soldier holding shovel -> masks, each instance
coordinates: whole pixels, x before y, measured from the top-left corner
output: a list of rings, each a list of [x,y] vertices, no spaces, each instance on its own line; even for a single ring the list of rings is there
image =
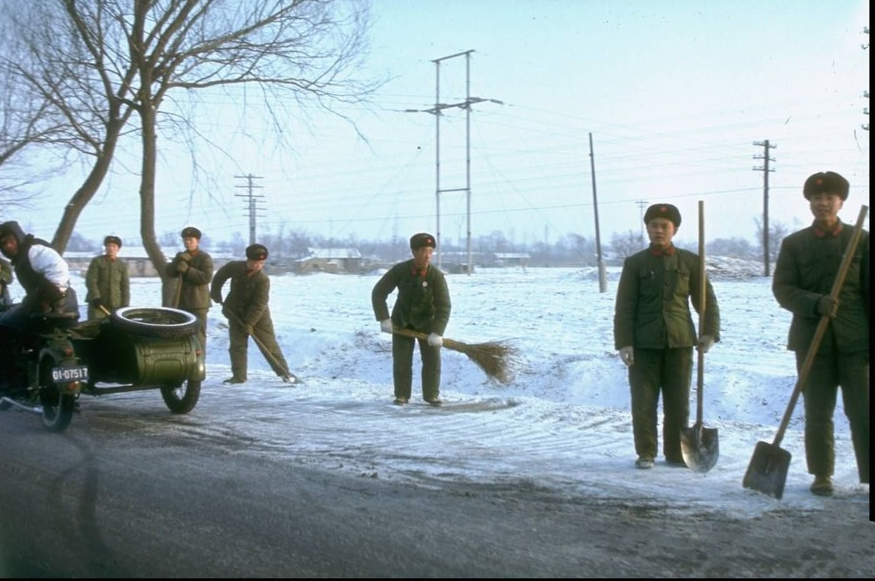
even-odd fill
[[[252,244],[246,250],[246,261],[230,261],[217,270],[212,280],[210,296],[215,302],[223,305],[222,312],[229,320],[229,353],[231,361],[232,377],[223,382],[227,384],[241,384],[247,380],[248,339],[251,335],[274,372],[286,382],[294,382],[294,377],[288,370],[288,366],[276,339],[269,308],[270,279],[262,270],[268,255],[268,249],[262,244]],[[222,287],[230,277],[230,290],[226,298],[222,298]]]
[[[805,444],[808,472],[814,476],[811,493],[827,496],[833,493],[832,476],[835,462],[833,413],[835,409],[838,387],[841,386],[845,414],[849,420],[860,483],[869,483],[869,307],[869,283],[870,273],[868,232],[863,231],[837,297],[830,293],[852,236],[852,228],[846,227],[837,215],[848,195],[850,183],[839,174],[829,171],[812,174],[804,183],[803,194],[808,201],[814,218],[813,224],[784,238],[776,263],[772,288],[778,304],[793,313],[787,348],[795,352],[798,371],[802,368],[821,318],[831,318],[810,366],[807,382],[802,387],[805,417]]]
[[[674,466],[685,466],[681,445],[681,432],[688,424],[693,346],[705,352],[720,339],[720,318],[716,297],[709,281],[705,279],[705,293],[700,293],[698,276],[699,256],[689,251],[675,247],[671,241],[681,222],[680,212],[674,205],[662,203],[650,206],[645,213],[644,220],[650,240],[650,247],[627,258],[624,263],[617,291],[614,320],[614,340],[621,359],[629,369],[632,419],[635,449],[638,456],[635,466],[642,469],[652,468],[658,447],[657,416],[660,393],[663,401],[663,450],[667,464]],[[691,317],[690,301],[698,312],[701,294],[705,295],[707,306],[701,332],[698,337]]]

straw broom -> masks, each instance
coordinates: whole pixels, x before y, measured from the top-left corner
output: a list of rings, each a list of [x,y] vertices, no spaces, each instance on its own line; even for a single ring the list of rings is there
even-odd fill
[[[443,346],[449,349],[463,353],[483,370],[489,378],[507,385],[512,380],[515,367],[518,361],[518,351],[506,341],[468,344],[443,337]],[[408,329],[398,328],[393,328],[394,334],[426,340],[429,334]]]

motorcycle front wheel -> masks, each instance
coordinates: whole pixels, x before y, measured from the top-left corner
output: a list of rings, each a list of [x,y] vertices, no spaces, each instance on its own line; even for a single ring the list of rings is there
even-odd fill
[[[42,410],[42,421],[44,426],[51,431],[56,432],[61,432],[70,424],[75,406],[75,396],[67,394],[61,394],[56,388],[43,388],[40,393],[40,399]]]
[[[162,386],[160,389],[163,400],[170,411],[177,414],[187,414],[194,408],[199,398],[201,385],[201,381],[188,380],[177,386]]]

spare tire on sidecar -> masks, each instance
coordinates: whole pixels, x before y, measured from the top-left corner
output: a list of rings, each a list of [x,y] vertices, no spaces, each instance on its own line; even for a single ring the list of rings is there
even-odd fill
[[[197,335],[198,322],[195,316],[185,311],[166,307],[126,307],[114,311],[111,316],[99,321],[91,321],[79,325],[74,343],[77,355],[88,365],[90,380],[82,392],[94,395],[159,388],[164,402],[173,413],[187,414],[194,408],[199,397],[201,383],[205,377],[205,362],[203,350]]]

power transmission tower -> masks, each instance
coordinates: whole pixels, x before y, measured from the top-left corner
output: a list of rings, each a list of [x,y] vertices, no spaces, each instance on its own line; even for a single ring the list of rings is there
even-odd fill
[[[769,139],[761,142],[752,142],[756,146],[761,146],[765,149],[763,155],[754,154],[753,159],[762,159],[764,162],[763,166],[754,166],[753,171],[763,171],[764,177],[763,204],[763,219],[762,230],[763,242],[764,276],[770,276],[769,228],[768,200],[769,184],[769,173],[776,170],[769,168],[769,162],[776,160],[770,157],[769,153],[769,149],[777,148],[776,144],[770,144]]]
[[[470,56],[473,50],[469,50],[433,60],[436,66],[436,100],[433,108],[423,110],[411,109],[406,109],[405,112],[425,112],[435,115],[436,121],[436,226],[436,239],[438,243],[437,254],[437,267],[441,268],[441,255],[440,194],[461,191],[466,192],[467,206],[467,274],[471,274],[473,270],[471,238],[471,187],[470,168],[471,164],[470,151],[470,131],[471,105],[483,102],[503,104],[500,100],[474,97],[470,97]],[[464,187],[441,189],[441,178],[440,120],[444,109],[458,108],[466,110],[466,183]],[[448,104],[440,102],[440,66],[443,61],[455,58],[463,55],[466,60],[466,99],[460,102]]]
[[[263,196],[254,194],[254,189],[260,189],[263,187],[254,185],[254,180],[263,179],[262,177],[249,174],[243,176],[235,176],[235,179],[245,179],[247,184],[235,186],[241,188],[247,188],[247,194],[235,194],[236,197],[241,197],[247,199],[246,206],[249,217],[249,245],[253,244],[257,241],[256,230],[256,217],[265,217],[264,214],[258,214],[258,209],[257,204],[263,203]]]

